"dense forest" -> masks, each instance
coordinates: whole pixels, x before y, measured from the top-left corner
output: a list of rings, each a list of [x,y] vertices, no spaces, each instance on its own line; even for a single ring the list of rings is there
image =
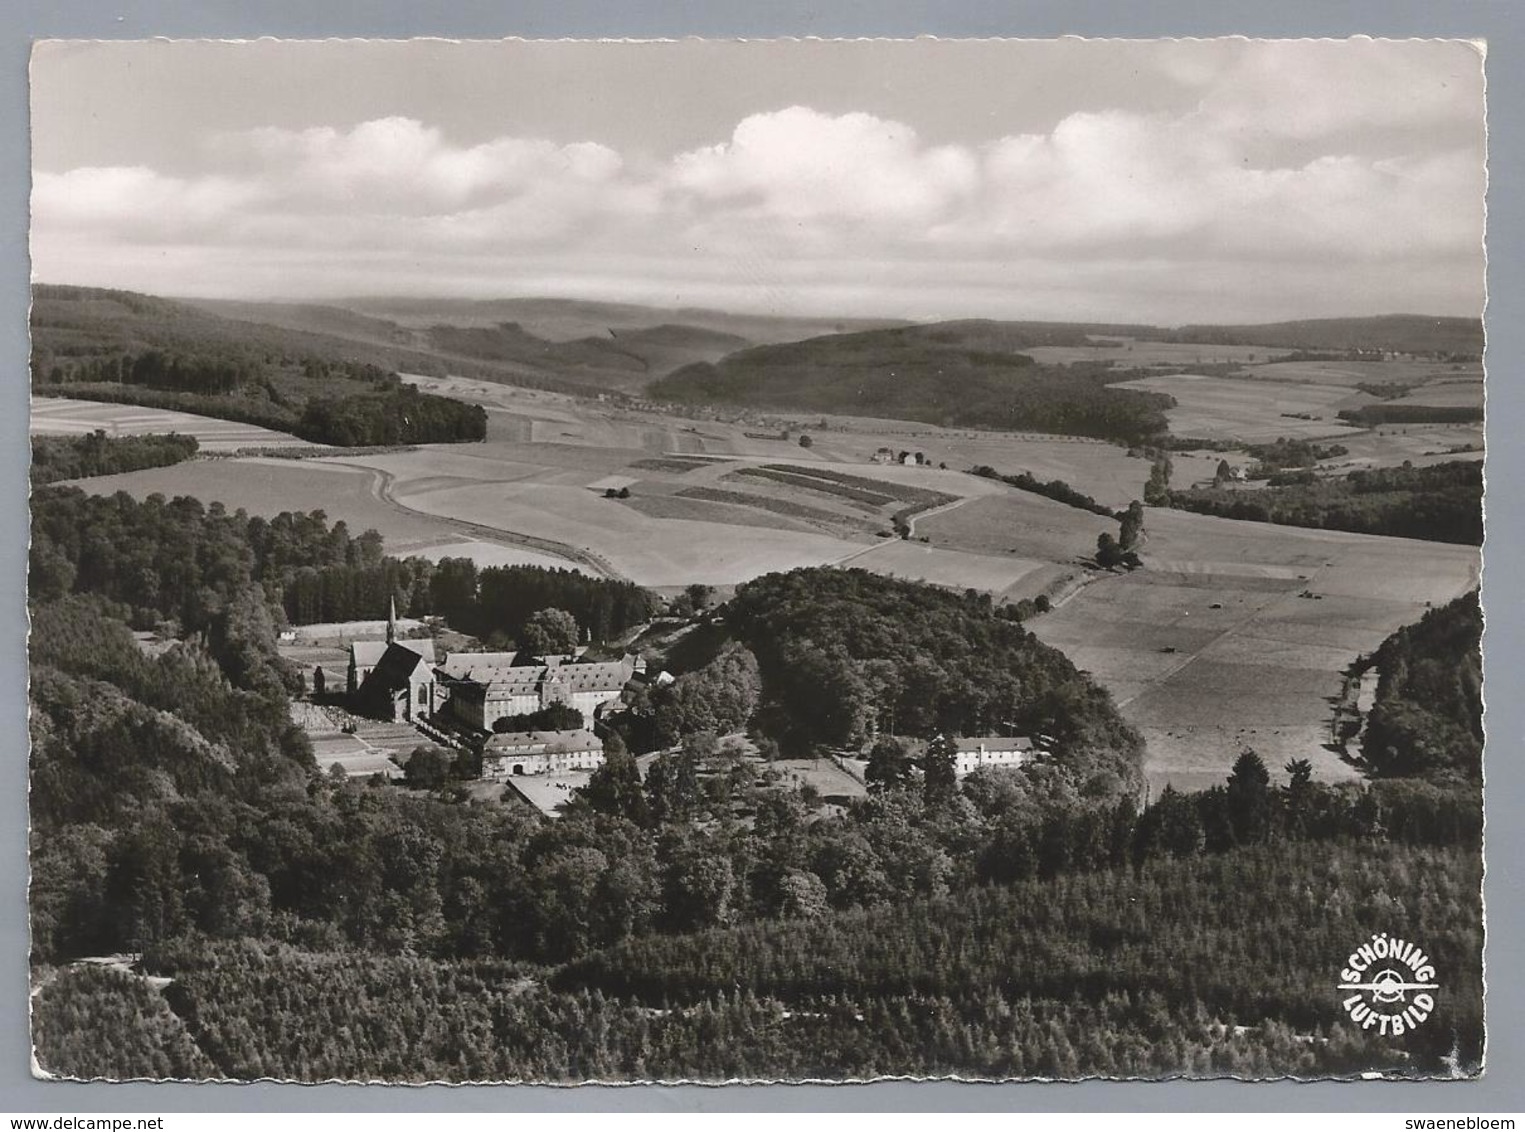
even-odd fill
[[[34,488],[64,480],[115,474],[175,464],[194,457],[200,449],[195,437],[172,433],[114,437],[100,430],[81,436],[32,436],[31,482]]]
[[[40,286],[34,290],[32,376],[34,392],[187,411],[289,432],[318,443],[351,446],[482,440],[486,434],[486,413],[478,406],[421,392],[381,364],[359,359],[341,343],[213,317],[180,304],[122,292]]]
[[[980,598],[853,571],[805,570],[758,579],[694,623],[687,671],[648,706],[678,738],[642,775],[613,732],[607,762],[560,819],[474,796],[448,775],[425,789],[326,775],[288,711],[295,678],[274,645],[292,570],[389,561],[371,534],[355,539],[313,515],[259,521],[190,500],[99,498],[53,486],[35,496],[32,611],[32,928],[38,1060],[69,1075],[433,1079],[850,1076],[908,1073],[1039,1076],[1134,1073],[1248,1074],[1474,1071],[1481,1053],[1480,809],[1476,789],[1434,772],[1331,787],[1295,763],[1280,786],[1254,752],[1243,752],[1223,786],[1191,796],[1167,790],[1141,812],[1136,797],[1138,739],[1098,688]],[[1395,925],[1422,938],[1444,973],[1440,1010],[1410,1041],[1391,1042],[1343,1025],[1334,980],[1352,943]],[[933,738],[911,772],[876,777],[866,799],[832,808],[716,735],[750,724],[765,749],[770,734],[816,745],[881,731]],[[958,783],[939,769],[936,732],[1007,724],[1050,732],[1053,751],[1018,770],[977,772]],[[1408,640],[1407,650],[1474,648],[1469,634],[1433,623]],[[129,627],[175,618],[181,641],[150,656]],[[528,572],[504,577],[504,589],[560,602],[571,592]],[[103,970],[74,959],[119,951],[143,956],[138,972]],[[1395,686],[1420,696],[1428,679],[1412,663]]]
[[[479,567],[470,558],[446,558],[434,565],[430,581],[430,612],[445,618],[453,627],[489,641],[518,637],[532,614],[547,607],[568,611],[593,642],[603,642],[651,619],[661,609],[662,601],[651,591],[630,582],[596,578],[571,569],[524,566]]]
[[[1477,866],[1444,851],[1351,845],[1245,849],[1217,858],[1175,861],[905,903],[894,908],[676,936],[651,936],[557,971],[547,985],[539,971],[514,964],[309,951],[286,944],[243,942],[182,949],[164,968],[176,973],[160,1002],[128,976],[69,971],[37,996],[37,1033],[45,1063],[78,1075],[166,1072],[235,1078],[448,1080],[835,1079],[894,1075],[988,1077],[1353,1075],[1376,1066],[1398,1074],[1477,1065],[1481,1029]],[[1340,1020],[1330,960],[1390,921],[1378,893],[1422,891],[1405,920],[1451,977],[1436,1013],[1407,1042],[1382,1039]]]
[[[1373,772],[1385,776],[1417,776],[1440,782],[1456,781],[1480,787],[1482,777],[1483,728],[1481,650],[1483,615],[1477,590],[1429,612],[1417,623],[1399,630],[1383,643],[1370,660],[1379,675],[1374,705],[1368,716],[1362,746],[1363,757]]]
[[[1341,478],[1290,474],[1296,481],[1262,488],[1195,488],[1168,491],[1168,506],[1227,518],[1481,546],[1483,535],[1483,469],[1480,461],[1454,461],[1425,467],[1405,466],[1354,471]]]
[[[164,627],[177,634],[202,632],[242,578],[257,589],[274,613],[295,624],[382,617],[393,600],[404,617],[442,616],[467,631],[498,643],[518,638],[531,614],[546,607],[567,610],[593,641],[604,641],[650,619],[661,599],[632,583],[593,578],[568,569],[522,566],[477,568],[470,559],[393,558],[385,554],[380,536],[374,530],[352,536],[343,520],[330,524],[323,512],[281,514],[267,520],[182,496],[168,502],[156,494],[140,502],[124,493],[95,497],[76,488],[54,487],[33,494],[31,580],[33,600],[49,601],[70,594],[94,594],[124,606],[126,619],[136,628]]]
[[[929,738],[941,733],[972,735],[1006,733],[1051,735],[1075,765],[1098,777],[1097,790],[1112,792],[1136,785],[1142,748],[1141,738],[1117,713],[1107,693],[1078,671],[1062,653],[1040,642],[1017,623],[995,616],[989,594],[963,594],[856,570],[816,568],[766,576],[740,587],[725,609],[725,625],[757,656],[766,691],[759,724],[790,749],[815,745],[858,746],[877,733]]]
[[[1165,395],[1112,387],[1139,374],[1098,364],[1040,365],[1019,350],[1041,345],[1084,343],[1078,328],[1037,329],[1019,324],[957,322],[836,335],[736,352],[715,363],[695,363],[648,385],[650,398],[685,404],[709,404],[906,419],[944,425],[1051,432],[1135,443],[1167,431],[1164,411],[1175,402]]]

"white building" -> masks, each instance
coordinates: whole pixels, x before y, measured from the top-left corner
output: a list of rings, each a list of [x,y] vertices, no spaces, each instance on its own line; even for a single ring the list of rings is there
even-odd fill
[[[517,776],[552,774],[576,771],[592,771],[602,765],[605,757],[602,741],[589,730],[520,732],[495,734],[485,744],[482,755],[482,777],[499,780]]]
[[[1018,767],[1032,758],[1034,748],[1031,739],[1024,737],[966,737],[956,739],[955,773],[959,779],[978,769],[989,767]]]

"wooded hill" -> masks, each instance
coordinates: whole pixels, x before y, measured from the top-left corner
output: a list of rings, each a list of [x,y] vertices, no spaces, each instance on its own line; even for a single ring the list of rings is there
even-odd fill
[[[486,415],[482,407],[421,392],[375,359],[397,360],[324,337],[217,318],[178,303],[131,293],[80,288],[39,286],[34,289],[31,368],[34,391],[188,411],[288,431],[315,442],[351,446],[480,440],[486,436]]]
[[[1021,350],[1046,345],[1084,345],[1087,340],[1082,326],[964,321],[826,336],[801,342],[747,349],[712,364],[702,363],[682,368],[646,387],[650,398],[685,404],[709,404],[914,420],[941,425],[1050,432],[1136,443],[1167,431],[1164,410],[1175,403],[1166,395],[1111,387],[1144,372],[1116,369],[1103,364],[1040,365]]]
[[[1399,314],[1383,316],[1318,319],[1262,324],[1224,325],[1191,325],[1144,335],[1155,340],[1212,345],[1257,345],[1309,351],[1374,351],[1407,353],[1445,358],[1481,358],[1485,342],[1481,318],[1471,318]]]
[[[517,384],[564,383],[564,391],[587,393],[598,391],[638,392],[651,379],[694,361],[713,360],[753,344],[750,339],[708,328],[671,323],[597,327],[572,339],[541,336],[513,319],[484,320],[479,310],[498,308],[502,304],[395,303],[402,318],[379,317],[343,307],[313,304],[192,300],[190,306],[232,319],[326,335],[361,345],[428,358],[428,368],[411,372],[434,373],[445,371]],[[419,321],[421,312],[437,315],[434,321]]]
[[[1363,757],[1374,772],[1386,776],[1416,776],[1440,783],[1458,782],[1480,787],[1482,781],[1483,727],[1483,689],[1481,643],[1483,615],[1477,590],[1429,612],[1417,623],[1398,630],[1379,647],[1372,659],[1379,676],[1374,706],[1369,716],[1362,747]]]

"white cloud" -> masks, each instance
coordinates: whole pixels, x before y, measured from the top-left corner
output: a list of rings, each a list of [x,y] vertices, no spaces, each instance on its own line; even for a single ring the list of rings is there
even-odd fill
[[[863,113],[831,115],[798,106],[746,116],[726,140],[658,162],[598,145],[506,136],[473,146],[454,145],[440,129],[408,118],[380,118],[349,129],[256,129],[209,140],[206,173],[178,178],[144,167],[82,168],[35,177],[33,254],[38,277],[183,293],[209,289],[254,293],[322,294],[430,289],[479,294],[553,285],[563,293],[645,294],[648,300],[774,306],[796,297],[858,311],[963,313],[1024,315],[1062,300],[1070,315],[1124,316],[1171,306],[1176,321],[1197,320],[1242,279],[1230,317],[1312,312],[1343,284],[1350,297],[1323,311],[1465,309],[1481,295],[1482,166],[1465,137],[1452,150],[1374,131],[1352,147],[1345,135],[1362,116],[1407,127],[1455,118],[1466,107],[1431,81],[1386,102],[1366,90],[1373,64],[1330,76],[1313,55],[1249,51],[1216,71],[1185,68],[1182,80],[1203,85],[1201,106],[1177,116],[1116,110],[1069,114],[1047,133],[1000,137],[981,145],[931,145],[906,124]],[[1298,157],[1276,160],[1243,142],[1250,127],[1300,137]],[[1317,110],[1266,92],[1274,77],[1322,91]],[[1309,148],[1308,139],[1326,133],[1340,140]]]
[[[923,146],[910,126],[859,112],[832,117],[799,106],[749,116],[738,124],[729,142],[678,155],[669,174],[673,184],[711,208],[734,209],[784,221],[830,221],[866,225],[929,225],[961,205],[978,185],[978,164],[973,154],[958,146]]]

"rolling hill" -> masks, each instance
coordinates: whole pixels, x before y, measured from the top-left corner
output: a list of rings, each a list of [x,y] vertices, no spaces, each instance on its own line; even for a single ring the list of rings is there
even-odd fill
[[[1084,344],[1087,328],[1078,325],[1006,323],[970,320],[826,336],[795,343],[750,348],[720,360],[685,367],[647,386],[648,396],[677,403],[699,403],[916,420],[941,425],[1024,430],[1080,435],[1132,443],[1166,431],[1163,410],[1174,404],[1168,396],[1108,387],[1133,375],[1101,364],[1041,365],[1020,351],[1037,346]]]
[[[798,340],[828,334],[909,325],[905,319],[843,319],[827,317],[757,315],[693,307],[664,308],[625,303],[556,298],[503,298],[482,300],[396,297],[362,297],[334,300],[336,306],[371,317],[388,319],[408,327],[425,327],[442,324],[457,326],[493,326],[513,321],[535,336],[553,341],[567,341],[665,325],[677,325],[745,339],[749,344],[766,344]]]
[[[1189,325],[1152,335],[1166,341],[1220,345],[1258,345],[1302,350],[1379,351],[1448,356],[1480,356],[1485,342],[1481,319],[1399,314],[1360,318],[1336,318],[1247,325]]]
[[[437,359],[435,366],[421,372],[439,372],[441,365],[451,372],[514,382],[520,379],[565,379],[593,389],[634,393],[656,376],[697,361],[711,361],[752,344],[752,340],[703,327],[657,322],[658,312],[646,312],[645,323],[600,328],[571,339],[537,335],[515,320],[490,322],[471,314],[456,314],[451,303],[434,311],[438,320],[397,319],[327,304],[277,303],[189,299],[187,305],[218,316],[305,333],[316,333],[367,347],[424,354]],[[432,309],[421,302],[413,313]]]

